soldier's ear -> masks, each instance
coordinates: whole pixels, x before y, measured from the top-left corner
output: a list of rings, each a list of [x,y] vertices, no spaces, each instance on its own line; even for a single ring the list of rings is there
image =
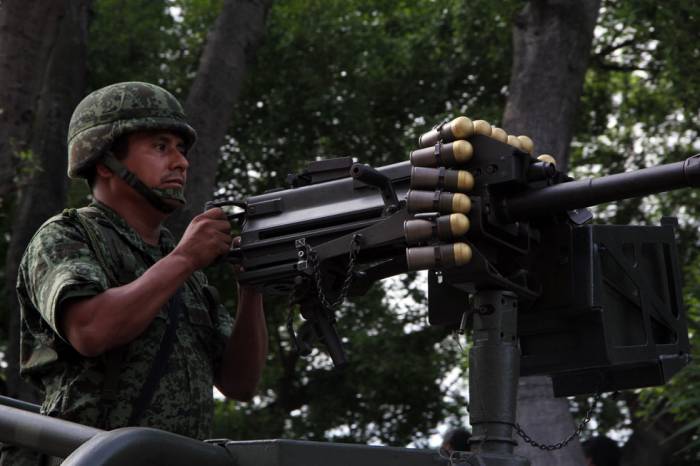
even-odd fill
[[[95,170],[96,174],[97,177],[106,178],[110,178],[115,175],[114,174],[113,172],[102,163],[101,162],[97,162],[95,166]]]

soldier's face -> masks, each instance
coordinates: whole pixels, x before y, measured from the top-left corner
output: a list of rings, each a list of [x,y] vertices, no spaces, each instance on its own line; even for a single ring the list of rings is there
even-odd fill
[[[150,131],[146,132],[136,132],[128,135],[128,146],[127,157],[121,162],[142,181],[150,188],[183,188],[186,182],[187,170],[189,163],[186,157],[186,147],[184,141],[179,135],[166,131]]]

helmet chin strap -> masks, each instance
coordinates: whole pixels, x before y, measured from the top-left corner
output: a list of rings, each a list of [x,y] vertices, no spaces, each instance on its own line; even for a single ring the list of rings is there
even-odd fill
[[[184,195],[184,188],[150,188],[143,183],[135,174],[131,172],[120,162],[115,158],[113,154],[107,154],[101,161],[107,168],[123,180],[137,192],[143,196],[151,205],[160,211],[168,214],[173,212],[178,208],[184,206],[186,202]]]

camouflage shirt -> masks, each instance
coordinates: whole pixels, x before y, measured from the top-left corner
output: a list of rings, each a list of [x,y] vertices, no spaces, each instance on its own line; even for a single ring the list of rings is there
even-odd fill
[[[17,289],[22,314],[21,333],[21,374],[45,391],[42,413],[89,425],[96,425],[100,412],[107,357],[103,355],[92,358],[84,357],[72,348],[58,328],[58,313],[62,302],[69,298],[94,296],[112,286],[108,277],[114,277],[121,284],[129,283],[141,275],[154,263],[174,248],[174,242],[170,233],[162,228],[159,247],[148,245],[118,214],[102,204],[95,203],[78,211],[94,225],[103,260],[97,256],[85,227],[74,218],[64,213],[49,220],[38,230],[26,250],[19,269]],[[195,438],[209,437],[213,412],[212,386],[232,324],[231,318],[222,306],[211,302],[204,290],[206,279],[203,273],[195,272],[183,286],[184,315],[180,316],[171,353],[164,374],[155,390],[151,403],[142,415],[139,425],[158,428]],[[125,426],[131,414],[133,402],[138,397],[159,347],[168,321],[168,315],[164,307],[141,335],[126,346],[120,372],[116,401],[107,418],[107,425],[102,427],[111,429]],[[107,274],[101,263],[112,269]]]

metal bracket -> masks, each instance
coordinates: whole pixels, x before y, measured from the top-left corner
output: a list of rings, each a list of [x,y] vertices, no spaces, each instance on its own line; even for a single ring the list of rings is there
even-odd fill
[[[299,271],[306,271],[308,268],[308,258],[307,247],[305,238],[299,238],[295,240],[295,248],[297,252],[297,256],[298,260],[296,264],[296,269]]]

